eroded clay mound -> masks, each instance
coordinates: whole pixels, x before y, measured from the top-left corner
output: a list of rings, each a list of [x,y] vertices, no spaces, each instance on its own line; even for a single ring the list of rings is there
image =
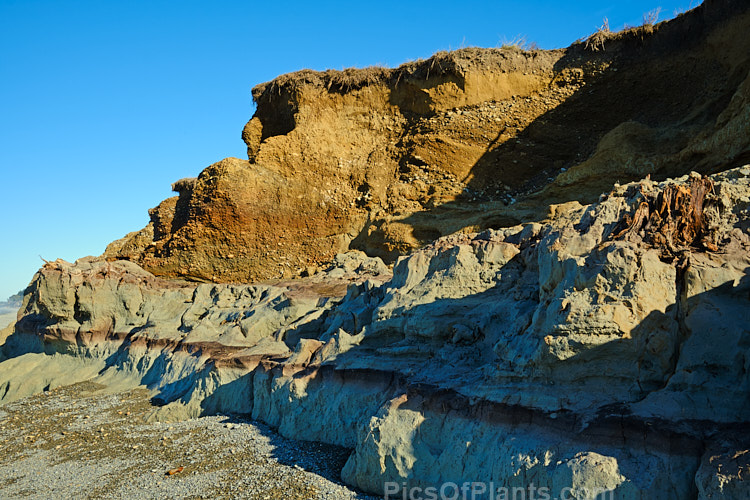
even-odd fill
[[[55,262],[44,266],[27,291],[21,316],[3,346],[0,384],[4,400],[85,379],[117,388],[147,385],[160,405],[150,418],[175,419],[215,412],[240,412],[268,423],[290,438],[327,442],[355,449],[342,473],[347,482],[382,495],[386,481],[421,488],[441,483],[483,480],[505,487],[572,487],[580,493],[597,486],[626,498],[708,498],[720,494],[739,499],[748,492],[742,481],[748,442],[750,375],[750,166],[706,177],[696,173],[662,183],[647,180],[615,187],[594,204],[569,203],[553,207],[548,221],[442,238],[396,263],[391,279],[382,263],[359,254],[338,256],[334,267],[305,280],[265,285],[197,285],[158,278],[131,263],[82,260],[74,264]]]

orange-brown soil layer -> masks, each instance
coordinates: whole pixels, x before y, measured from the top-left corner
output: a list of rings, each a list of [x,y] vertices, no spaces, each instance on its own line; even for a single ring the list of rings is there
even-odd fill
[[[109,259],[130,259],[157,275],[202,280],[240,282],[292,277],[311,272],[338,253],[354,247],[390,261],[442,235],[545,219],[550,205],[572,201],[591,202],[617,182],[627,182],[650,175],[655,180],[691,172],[712,173],[750,160],[750,11],[745,0],[710,0],[669,22],[613,34],[600,34],[596,40],[553,51],[466,48],[391,69],[377,68],[325,72],[299,71],[252,89],[258,110],[242,131],[249,160],[228,158],[206,168],[197,179],[184,179],[173,186],[180,193],[151,210],[151,224],[110,245],[104,255]]]

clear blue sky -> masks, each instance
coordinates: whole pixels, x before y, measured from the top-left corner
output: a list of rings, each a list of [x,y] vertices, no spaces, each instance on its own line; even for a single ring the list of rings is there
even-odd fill
[[[696,0],[602,1],[464,1],[299,2],[115,0],[0,0],[0,291],[0,301],[26,286],[41,263],[39,257],[69,260],[102,253],[107,243],[147,224],[147,210],[171,195],[170,182],[197,174],[208,165],[228,156],[246,157],[240,131],[254,111],[250,91],[253,86],[286,72],[307,68],[319,70],[379,64],[390,66],[429,56],[435,51],[470,46],[494,47],[521,36],[543,48],[563,47],[590,33],[607,17],[613,29],[641,23],[643,13],[662,6],[661,21],[700,3]]]

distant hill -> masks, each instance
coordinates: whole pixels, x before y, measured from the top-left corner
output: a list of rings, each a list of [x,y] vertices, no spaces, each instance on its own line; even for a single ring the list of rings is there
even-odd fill
[[[5,301],[0,303],[0,315],[8,312],[13,312],[17,311],[20,307],[22,303],[23,295],[23,291],[19,291],[19,292],[11,296]]]

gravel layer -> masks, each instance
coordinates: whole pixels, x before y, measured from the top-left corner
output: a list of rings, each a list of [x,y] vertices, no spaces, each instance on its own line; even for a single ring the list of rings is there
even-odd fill
[[[350,453],[348,449],[316,443],[287,440],[262,424],[231,416],[213,416],[172,423],[145,423],[144,418],[153,410],[148,391],[141,389],[115,394],[105,394],[100,386],[85,382],[35,395],[0,407],[0,498],[210,498],[293,499],[376,499],[353,490],[340,482],[340,471]]]

